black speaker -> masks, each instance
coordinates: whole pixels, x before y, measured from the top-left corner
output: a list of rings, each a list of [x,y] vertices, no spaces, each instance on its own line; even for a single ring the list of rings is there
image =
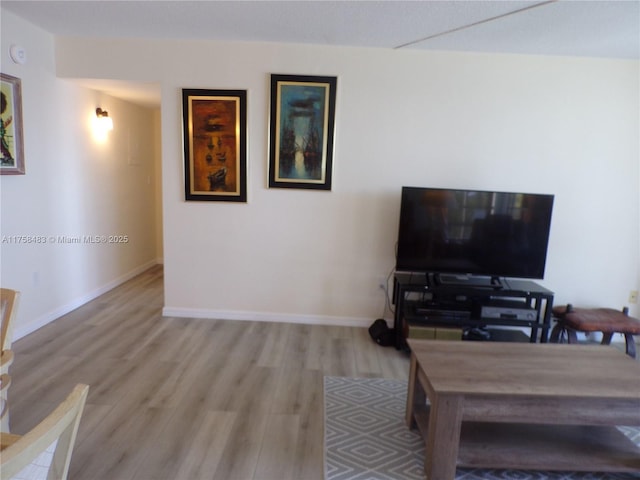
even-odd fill
[[[395,341],[395,336],[394,329],[390,329],[384,319],[376,319],[373,323],[369,328],[369,333],[372,339],[378,344],[382,346],[390,346],[394,345]]]

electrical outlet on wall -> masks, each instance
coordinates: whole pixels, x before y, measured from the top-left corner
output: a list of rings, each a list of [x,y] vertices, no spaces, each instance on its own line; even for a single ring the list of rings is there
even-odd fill
[[[635,290],[630,291],[628,302],[632,304],[636,304],[638,301],[638,292],[639,291]]]

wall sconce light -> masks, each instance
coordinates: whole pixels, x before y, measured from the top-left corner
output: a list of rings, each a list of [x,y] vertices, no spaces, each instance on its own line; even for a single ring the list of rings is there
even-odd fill
[[[96,115],[98,122],[100,126],[103,131],[108,131],[113,130],[113,122],[111,117],[109,117],[108,112],[97,107],[96,111]]]

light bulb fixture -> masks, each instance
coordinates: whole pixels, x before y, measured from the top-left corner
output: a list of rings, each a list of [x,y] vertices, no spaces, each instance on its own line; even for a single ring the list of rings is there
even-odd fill
[[[107,111],[102,110],[99,106],[96,110],[96,116],[102,129],[105,131],[109,130],[113,130],[113,122]]]

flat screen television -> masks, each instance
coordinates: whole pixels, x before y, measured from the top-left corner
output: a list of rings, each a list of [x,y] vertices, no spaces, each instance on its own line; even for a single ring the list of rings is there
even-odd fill
[[[435,273],[444,278],[446,274],[487,277],[497,279],[506,277],[536,279],[544,278],[554,195],[541,194],[412,187],[403,187],[397,244],[396,271]]]

